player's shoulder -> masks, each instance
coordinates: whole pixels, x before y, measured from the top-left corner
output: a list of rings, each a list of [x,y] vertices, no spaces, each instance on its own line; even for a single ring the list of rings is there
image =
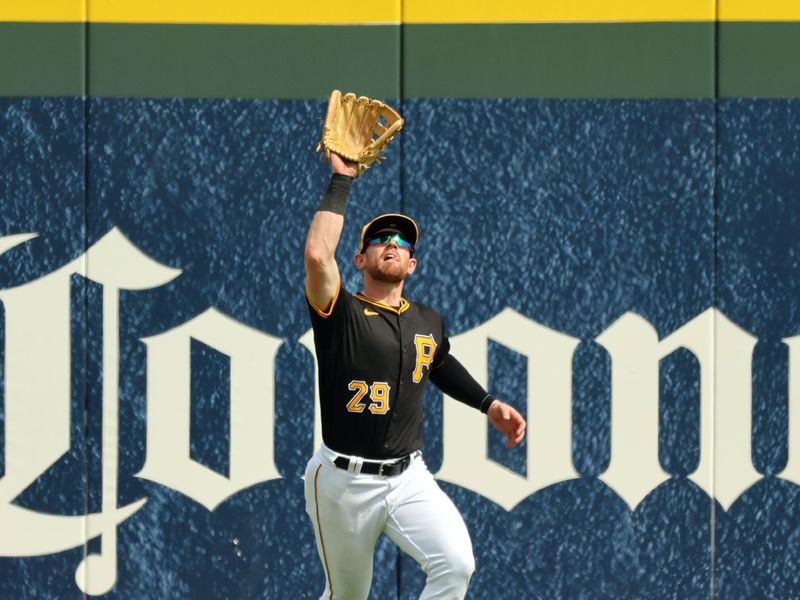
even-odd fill
[[[341,301],[344,306],[352,309],[354,306],[357,307],[359,303],[358,301],[357,294],[353,294],[344,287],[342,287],[340,293]]]
[[[354,296],[340,283],[335,295],[330,304],[326,307],[319,307],[313,304],[306,293],[306,299],[312,319],[312,323],[319,323],[326,322],[330,323],[340,321],[340,316],[352,311],[355,300]]]
[[[434,308],[428,305],[407,299],[403,299],[408,303],[409,309],[417,313],[420,317],[428,319],[436,319],[441,320],[442,318],[441,314]]]

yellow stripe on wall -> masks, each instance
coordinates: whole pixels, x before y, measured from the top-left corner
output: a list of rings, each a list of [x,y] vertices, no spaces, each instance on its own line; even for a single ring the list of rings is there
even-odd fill
[[[90,20],[96,22],[237,24],[343,24],[400,23],[400,0],[379,0],[375,2],[337,2],[330,0],[301,0],[294,2],[286,0],[90,0]]]
[[[540,0],[437,0],[430,2],[423,0],[404,0],[404,23],[484,23],[559,22],[620,22],[713,21],[715,17],[715,0],[680,0],[644,2],[640,0],[560,0],[544,2]]]
[[[401,23],[472,23],[571,22],[617,22],[714,21],[718,10],[720,21],[800,21],[800,0],[669,0],[646,2],[639,0],[463,0],[381,0],[365,3],[339,3],[328,0],[302,0],[297,3],[279,0],[7,0],[0,3],[0,21],[79,22],[87,20],[94,22],[131,23],[276,24],[274,25]]]
[[[86,22],[86,3],[91,0],[6,0],[0,3],[0,22]]]
[[[760,2],[756,0],[720,0],[719,5],[719,20],[724,21],[800,21],[800,3],[796,0],[765,0]]]

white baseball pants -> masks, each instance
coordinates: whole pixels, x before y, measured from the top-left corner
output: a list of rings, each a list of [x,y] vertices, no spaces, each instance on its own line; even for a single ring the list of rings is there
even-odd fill
[[[470,538],[462,517],[452,502],[439,487],[418,453],[407,469],[399,475],[391,477],[353,473],[335,466],[332,461],[339,455],[324,446],[308,462],[305,477],[306,509],[315,530],[317,546],[326,576],[326,588],[319,600],[367,600],[372,580],[374,547],[381,533],[385,533],[399,548],[417,561],[428,576],[420,600],[462,600],[475,567]]]

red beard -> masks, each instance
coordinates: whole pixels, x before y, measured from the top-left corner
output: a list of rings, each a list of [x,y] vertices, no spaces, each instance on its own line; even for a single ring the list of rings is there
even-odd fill
[[[366,267],[367,272],[374,280],[386,283],[400,283],[406,278],[407,272],[401,263],[382,260],[374,265]]]

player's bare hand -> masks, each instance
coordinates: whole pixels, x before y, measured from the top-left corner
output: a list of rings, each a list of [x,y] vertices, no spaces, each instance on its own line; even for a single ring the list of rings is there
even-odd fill
[[[525,436],[526,422],[520,413],[510,405],[498,400],[494,400],[488,409],[487,416],[492,425],[506,436],[506,447],[512,448],[519,444]]]
[[[330,154],[330,161],[333,172],[336,173],[346,175],[352,177],[356,177],[358,174],[358,163],[349,161],[332,152]]]

